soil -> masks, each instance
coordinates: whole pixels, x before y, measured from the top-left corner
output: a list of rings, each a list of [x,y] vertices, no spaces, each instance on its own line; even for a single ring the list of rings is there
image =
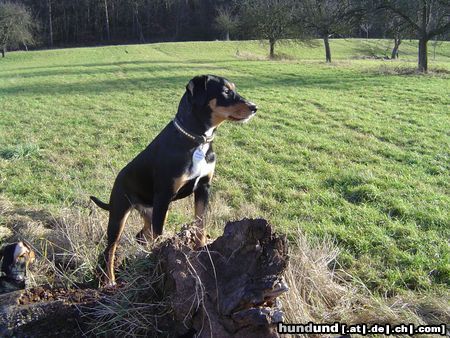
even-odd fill
[[[61,301],[65,304],[84,304],[94,302],[100,299],[101,295],[100,290],[88,289],[75,289],[53,288],[49,285],[45,285],[24,290],[21,296],[18,300],[18,304],[23,305],[27,305],[33,303],[55,301]]]

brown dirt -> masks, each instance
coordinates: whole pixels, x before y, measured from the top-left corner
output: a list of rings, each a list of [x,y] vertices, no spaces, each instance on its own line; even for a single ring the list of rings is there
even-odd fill
[[[25,290],[21,296],[18,300],[18,305],[27,305],[33,303],[55,301],[62,301],[66,304],[84,304],[93,302],[99,300],[101,295],[98,290],[90,289],[75,289],[53,288],[49,285],[45,285]]]

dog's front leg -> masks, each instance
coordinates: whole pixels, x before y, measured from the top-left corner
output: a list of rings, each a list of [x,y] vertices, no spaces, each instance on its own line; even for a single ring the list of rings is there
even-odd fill
[[[169,194],[155,194],[153,204],[152,223],[153,237],[154,239],[162,234],[163,230],[164,224],[166,220],[168,208],[172,198]]]
[[[209,201],[210,189],[210,181],[209,177],[204,177],[199,181],[196,189],[194,193],[195,208],[195,212],[196,224],[199,228],[196,235],[196,247],[198,248],[206,245],[206,234],[205,215],[207,210],[207,206]]]

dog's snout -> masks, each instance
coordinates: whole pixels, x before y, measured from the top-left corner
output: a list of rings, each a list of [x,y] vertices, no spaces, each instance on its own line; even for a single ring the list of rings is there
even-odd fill
[[[254,113],[256,113],[258,109],[257,105],[253,104],[255,103],[249,102],[248,105],[250,110]]]

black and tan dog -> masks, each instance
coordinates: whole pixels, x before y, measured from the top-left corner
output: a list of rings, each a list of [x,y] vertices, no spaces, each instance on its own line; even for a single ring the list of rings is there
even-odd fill
[[[22,241],[6,245],[0,249],[0,259],[2,262],[0,270],[1,273],[0,278],[0,293],[3,293],[26,288],[26,277],[28,268],[35,260],[35,253],[29,244]]]
[[[212,142],[217,127],[226,120],[246,122],[258,111],[256,105],[246,100],[237,93],[234,84],[223,78],[210,75],[194,77],[186,87],[186,91],[181,100],[175,117],[146,148],[121,170],[116,179],[111,194],[109,204],[104,203],[91,195],[91,199],[99,206],[109,211],[108,236],[108,244],[104,254],[106,261],[106,271],[109,285],[114,285],[115,281],[114,268],[115,250],[130,211],[134,208],[139,211],[144,220],[144,227],[137,236],[138,240],[144,240],[161,235],[170,202],[194,194],[196,220],[200,222],[200,229],[197,235],[197,247],[205,245],[206,237],[203,220],[208,202],[211,182],[213,176],[216,158],[212,148]]]

